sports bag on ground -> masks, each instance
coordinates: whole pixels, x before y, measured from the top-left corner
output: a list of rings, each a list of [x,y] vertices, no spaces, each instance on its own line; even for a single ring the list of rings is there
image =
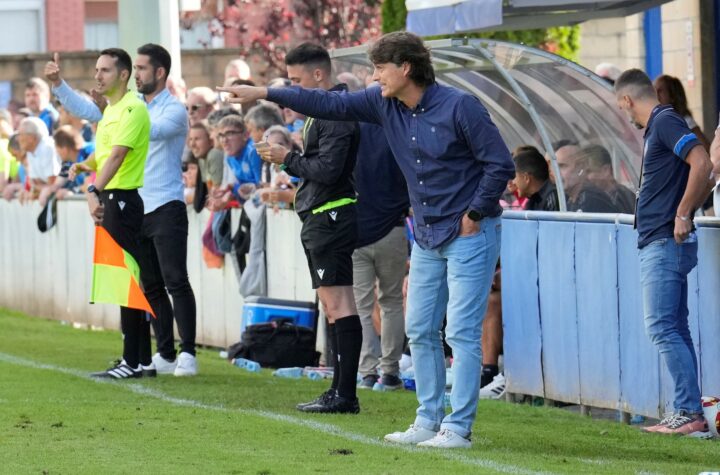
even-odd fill
[[[250,325],[245,329],[240,342],[235,344],[228,348],[228,359],[243,358],[257,362],[263,367],[277,368],[294,367],[317,366],[319,357],[319,353],[315,350],[316,339],[315,332],[308,327],[298,326],[286,320],[279,319],[269,323]]]

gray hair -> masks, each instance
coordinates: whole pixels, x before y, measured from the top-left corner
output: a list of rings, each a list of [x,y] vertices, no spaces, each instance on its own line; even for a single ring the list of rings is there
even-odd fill
[[[40,119],[36,117],[27,117],[21,121],[18,127],[18,133],[24,133],[34,135],[40,139],[43,139],[49,136],[49,133],[46,124]]]
[[[287,128],[283,125],[274,125],[265,130],[263,136],[263,140],[266,141],[270,136],[274,134],[278,134],[282,135],[284,140],[287,147],[292,148],[293,144],[292,136]]]
[[[252,122],[257,127],[263,130],[266,130],[275,125],[283,125],[284,123],[279,107],[273,104],[266,103],[254,106],[246,113],[245,118],[246,122]]]
[[[217,126],[218,128],[231,127],[235,127],[244,132],[247,130],[244,122],[242,116],[238,115],[228,115],[220,120]]]
[[[210,87],[201,86],[190,89],[187,94],[188,99],[191,95],[196,95],[202,98],[205,103],[209,105],[214,105],[217,99],[217,95]]]
[[[220,121],[224,118],[228,116],[237,116],[242,117],[241,112],[236,109],[232,107],[222,107],[222,108],[215,110],[208,115],[206,119],[208,123],[209,127],[213,128],[217,126]]]

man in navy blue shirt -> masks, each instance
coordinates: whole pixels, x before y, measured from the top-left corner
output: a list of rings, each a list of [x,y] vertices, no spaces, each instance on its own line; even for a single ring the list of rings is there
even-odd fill
[[[363,343],[358,372],[363,376],[359,388],[373,389],[375,383],[380,382],[385,390],[395,390],[403,387],[399,365],[405,341],[405,326],[402,289],[405,275],[408,252],[404,218],[407,214],[410,205],[405,180],[394,158],[383,129],[376,124],[360,123],[360,140],[354,174],[358,197],[357,210],[358,238],[353,255],[354,294],[363,329]],[[377,288],[377,301],[381,310],[381,329],[379,338],[373,323],[373,315]],[[382,371],[382,377],[378,377],[378,365]]]
[[[615,88],[618,105],[637,128],[645,128],[642,175],[636,212],[645,326],[648,336],[657,347],[664,360],[675,386],[673,414],[663,419],[659,424],[645,428],[646,432],[687,435],[697,437],[711,437],[701,406],[697,360],[688,324],[687,287],[687,275],[697,264],[697,239],[694,232],[693,217],[696,209],[702,205],[710,190],[711,161],[698,138],[689,130],[685,121],[670,105],[660,105],[651,81],[643,71],[632,69],[623,73],[616,81]]]
[[[233,102],[266,99],[314,117],[375,123],[382,126],[396,160],[406,179],[415,218],[415,243],[411,257],[406,324],[414,364],[419,405],[416,419],[407,431],[386,435],[387,441],[431,447],[459,448],[471,446],[470,435],[476,412],[480,378],[481,328],[500,244],[500,213],[499,198],[514,175],[514,166],[509,152],[487,111],[476,97],[454,88],[437,84],[428,50],[419,37],[407,32],[395,32],[383,36],[371,48],[368,55],[375,68],[373,79],[381,85],[352,93],[291,88],[273,89],[245,87],[217,88],[234,94]],[[451,397],[452,413],[446,416],[444,408],[445,366],[440,331],[447,312],[446,340],[454,352],[454,381]]]

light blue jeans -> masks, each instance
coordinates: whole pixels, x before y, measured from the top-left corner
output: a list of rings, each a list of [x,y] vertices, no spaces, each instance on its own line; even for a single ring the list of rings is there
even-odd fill
[[[465,237],[458,237],[437,249],[426,250],[415,244],[412,253],[407,303],[406,332],[410,342],[416,385],[416,394],[419,404],[415,424],[426,429],[436,431],[447,428],[466,438],[470,436],[477,408],[481,367],[481,332],[490,288],[500,249],[501,221],[499,217],[480,220],[480,230],[477,234]],[[446,377],[441,332],[443,320],[447,314],[446,340],[453,351],[453,385],[450,399],[452,412],[445,417],[444,396]]]
[[[688,292],[687,275],[697,264],[697,254],[698,246],[694,233],[690,238],[682,244],[678,244],[671,238],[664,238],[651,242],[639,251],[641,266],[641,277],[646,333],[659,351],[673,380],[675,389],[674,398],[674,407],[676,413],[682,411],[690,414],[702,413],[701,396],[698,381],[698,364],[688,324]]]

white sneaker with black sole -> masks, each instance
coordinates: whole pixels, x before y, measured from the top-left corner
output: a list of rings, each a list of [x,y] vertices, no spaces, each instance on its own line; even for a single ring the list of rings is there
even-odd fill
[[[400,444],[416,445],[420,443],[434,438],[437,434],[437,432],[423,428],[412,423],[406,431],[402,432],[396,432],[385,435],[384,440],[388,442]]]
[[[472,444],[469,438],[465,438],[453,431],[448,429],[443,429],[433,438],[417,444],[418,447],[431,448],[470,448]]]
[[[505,392],[506,385],[506,381],[503,373],[500,373],[494,377],[493,381],[486,385],[479,390],[479,395],[480,399],[499,399],[504,396]]]
[[[198,371],[197,361],[196,357],[186,352],[181,352],[176,360],[177,364],[173,375],[181,377],[185,376],[195,376]]]
[[[164,358],[157,352],[152,358],[152,362],[155,366],[157,374],[174,374],[177,364],[177,359],[173,361],[169,361]]]
[[[100,372],[91,373],[91,377],[97,378],[114,379],[121,379],[140,378],[144,375],[140,364],[136,369],[126,364],[125,360],[117,360],[114,366],[104,371]]]

